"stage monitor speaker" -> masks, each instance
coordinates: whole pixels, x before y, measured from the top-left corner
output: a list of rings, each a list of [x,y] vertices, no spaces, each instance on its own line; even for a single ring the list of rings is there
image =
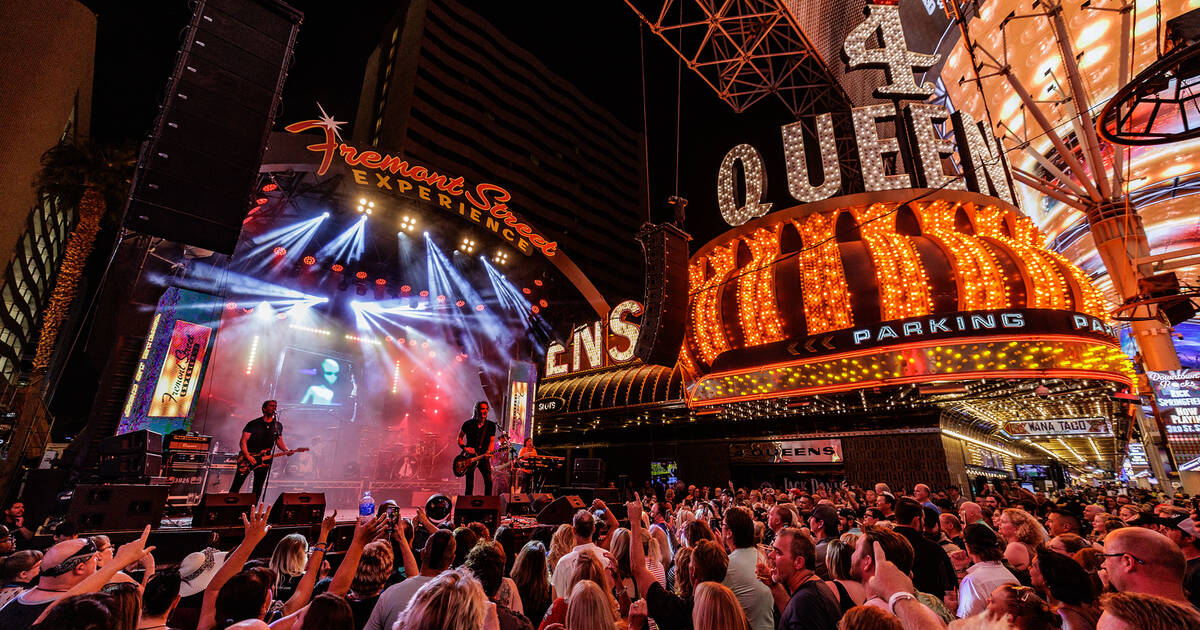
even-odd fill
[[[472,495],[460,495],[455,498],[454,509],[454,524],[460,525],[472,522],[480,522],[487,526],[490,531],[494,531],[501,523],[501,500],[499,496]]]
[[[269,514],[268,522],[273,524],[290,525],[307,525],[321,522],[324,517],[326,502],[324,493],[283,492],[278,496]]]
[[[571,523],[575,513],[586,506],[584,502],[578,495],[565,495],[557,498],[539,512],[537,518],[539,524],[559,525]]]
[[[554,499],[553,495],[548,493],[534,493],[530,495],[531,503],[530,508],[532,513],[538,513],[553,501]]]
[[[126,214],[126,227],[148,234],[226,254],[233,254],[248,208],[267,139],[278,108],[302,14],[276,0],[198,0],[184,37],[151,138],[142,147]]]
[[[506,508],[506,512],[511,515],[516,514],[525,514],[529,513],[531,502],[531,498],[529,494],[521,493],[515,493],[508,497]]]
[[[675,365],[686,328],[689,284],[688,271],[688,243],[692,237],[674,224],[664,223],[645,227],[635,235],[642,245],[645,263],[644,314],[635,353],[644,363],[670,367]]]
[[[251,493],[206,493],[194,512],[192,528],[207,527],[230,527],[242,525],[241,516],[250,513],[255,503],[255,495]]]
[[[133,477],[157,477],[161,475],[162,467],[162,454],[148,452],[113,455],[104,456],[99,466],[99,475],[105,479],[127,479]]]
[[[98,448],[100,455],[117,455],[137,453],[162,453],[163,435],[146,429],[112,436],[101,440]]]
[[[89,532],[115,530],[136,530],[144,528],[148,524],[155,529],[160,525],[169,487],[161,486],[115,484],[110,485],[78,484],[75,489],[67,513],[67,520],[75,524],[79,532]]]
[[[574,464],[571,485],[576,486],[582,486],[595,487],[603,485],[605,480],[605,461],[600,458],[576,458]]]

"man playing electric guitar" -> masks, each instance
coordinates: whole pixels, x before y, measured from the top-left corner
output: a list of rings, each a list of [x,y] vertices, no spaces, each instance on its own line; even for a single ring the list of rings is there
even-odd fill
[[[277,416],[277,401],[269,400],[262,404],[262,416],[246,423],[241,436],[238,469],[234,476],[229,492],[234,493],[238,492],[250,472],[254,474],[253,491],[257,500],[261,499],[261,495],[270,467],[270,459],[264,461],[262,457],[270,452],[276,446],[286,453],[291,454],[282,438],[283,427]],[[251,466],[250,470],[245,470],[247,462]]]
[[[475,407],[474,416],[462,424],[458,438],[458,444],[465,454],[471,457],[482,456],[467,467],[465,495],[472,495],[474,486],[474,468],[478,468],[484,484],[485,495],[492,495],[492,483],[490,458],[494,449],[497,426],[495,422],[487,420],[489,406],[487,402],[481,400]]]

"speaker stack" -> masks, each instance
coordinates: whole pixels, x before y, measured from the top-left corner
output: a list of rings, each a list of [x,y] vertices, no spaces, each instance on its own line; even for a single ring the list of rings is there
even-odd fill
[[[279,103],[302,14],[277,0],[197,0],[150,140],[144,145],[136,170],[125,225],[135,231],[226,254],[233,254],[248,209],[265,146]]]
[[[79,532],[143,529],[147,524],[156,529],[161,522],[168,489],[166,485],[80,484],[75,487],[67,513],[67,520],[75,524]]]
[[[493,531],[501,524],[501,496],[469,495],[460,495],[455,498],[454,509],[454,524],[459,525],[474,522],[480,522],[487,526],[489,531]]]
[[[168,482],[162,475],[162,435],[148,430],[142,430],[109,437],[100,441],[99,448],[101,459],[97,471],[99,478],[106,482],[115,483],[151,485],[164,485]]]

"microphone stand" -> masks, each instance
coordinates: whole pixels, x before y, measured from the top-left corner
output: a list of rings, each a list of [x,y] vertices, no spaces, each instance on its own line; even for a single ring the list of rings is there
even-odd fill
[[[269,483],[274,462],[274,458],[270,458],[268,462],[261,495],[256,499],[256,503],[260,503],[264,501],[268,491]],[[268,456],[273,455],[278,439],[278,435],[275,440],[272,441],[268,455]],[[276,412],[273,416],[273,423],[279,422],[279,416]]]

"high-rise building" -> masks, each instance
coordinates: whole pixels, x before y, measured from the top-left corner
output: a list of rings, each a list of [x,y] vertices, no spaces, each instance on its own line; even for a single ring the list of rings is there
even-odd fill
[[[641,133],[629,128],[478,15],[452,0],[410,0],[402,3],[368,62],[354,130],[355,141],[403,154],[409,160],[462,175],[470,181],[497,182],[514,195],[509,205],[559,244],[559,248],[577,264],[610,303],[641,294],[641,253],[633,234],[647,218],[644,146]]]

